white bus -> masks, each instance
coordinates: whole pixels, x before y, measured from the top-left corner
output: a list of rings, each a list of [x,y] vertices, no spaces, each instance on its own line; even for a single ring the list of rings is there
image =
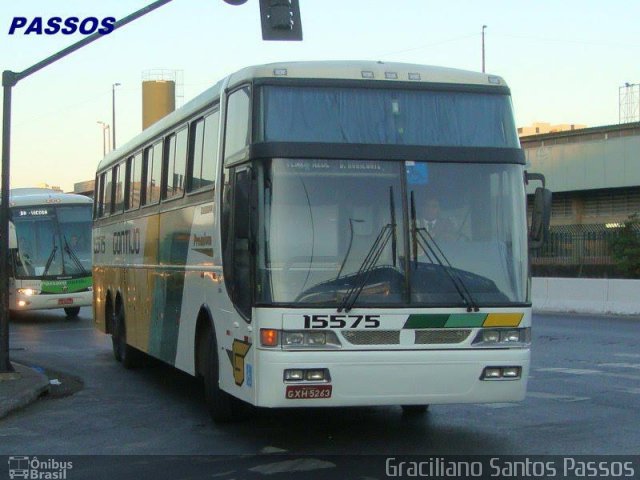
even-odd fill
[[[130,367],[136,364],[142,351],[204,380],[207,404],[214,421],[236,418],[246,404],[267,407],[402,405],[406,411],[421,412],[430,404],[520,401],[524,398],[529,369],[531,312],[524,182],[525,162],[515,128],[509,90],[501,77],[442,68],[381,62],[299,62],[254,66],[234,73],[107,156],[98,166],[94,224],[94,311],[97,328],[112,335],[115,358]],[[426,226],[433,209],[450,229],[442,236]]]
[[[10,280],[9,303],[11,311],[19,311],[63,308],[70,319],[77,317],[82,306],[92,305],[91,246],[92,200],[84,196],[57,192],[53,190],[40,188],[17,188],[10,191],[10,212],[9,239],[11,275]]]

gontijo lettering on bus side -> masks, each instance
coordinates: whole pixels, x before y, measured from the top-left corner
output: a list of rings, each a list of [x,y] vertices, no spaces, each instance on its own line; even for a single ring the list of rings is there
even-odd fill
[[[113,247],[113,254],[139,254],[141,242],[140,237],[140,228],[133,228],[133,229],[117,231],[113,233],[112,241]]]

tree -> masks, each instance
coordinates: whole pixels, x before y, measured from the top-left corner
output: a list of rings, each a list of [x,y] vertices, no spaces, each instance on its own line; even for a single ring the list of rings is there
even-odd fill
[[[611,252],[619,270],[623,273],[626,278],[640,278],[640,216],[636,213],[629,216],[627,220],[620,229],[618,235],[611,241]]]

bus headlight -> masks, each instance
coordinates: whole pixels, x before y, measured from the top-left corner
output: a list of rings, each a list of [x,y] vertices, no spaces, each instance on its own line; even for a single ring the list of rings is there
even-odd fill
[[[31,296],[38,295],[40,294],[40,290],[33,288],[18,288],[16,293],[21,294],[27,296]]]
[[[478,347],[503,347],[516,346],[520,347],[530,345],[531,341],[531,327],[512,329],[514,328],[505,329],[480,329],[472,343],[473,346]]]
[[[283,349],[306,348],[337,348],[342,347],[336,334],[332,331],[283,331],[281,334],[282,342],[281,344]]]
[[[284,332],[283,337],[282,335],[283,346],[287,347],[288,346],[300,346],[304,345],[304,332]]]

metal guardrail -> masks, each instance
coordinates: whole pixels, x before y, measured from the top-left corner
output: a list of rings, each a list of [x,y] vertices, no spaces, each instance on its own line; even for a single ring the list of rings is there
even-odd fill
[[[588,225],[573,225],[551,226],[547,241],[540,249],[531,251],[531,265],[615,265],[615,260],[612,255],[611,245],[620,233],[621,229],[619,225],[590,224]],[[640,237],[640,228],[636,228],[636,232]]]

